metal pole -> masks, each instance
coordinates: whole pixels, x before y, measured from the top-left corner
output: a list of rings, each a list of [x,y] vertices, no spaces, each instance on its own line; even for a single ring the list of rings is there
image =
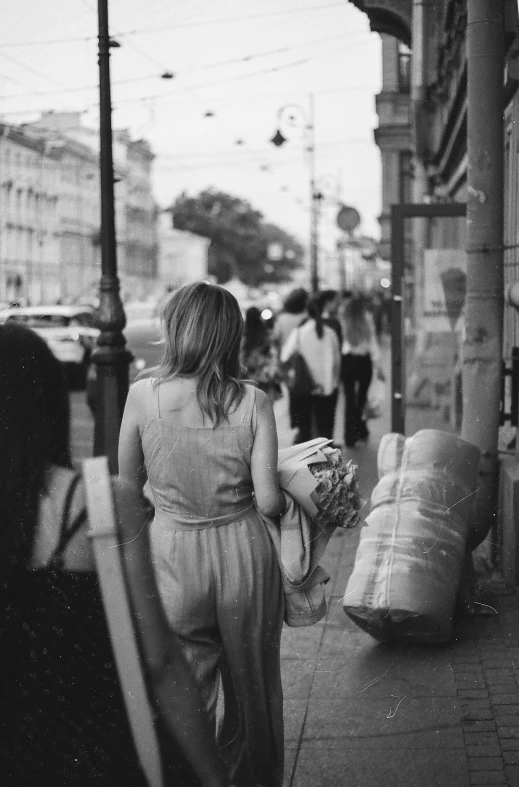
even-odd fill
[[[315,126],[314,95],[310,92],[309,97],[308,143],[309,162],[310,170],[310,200],[311,204],[310,237],[310,277],[311,289],[314,294],[318,291],[319,287],[318,264],[318,219],[319,203],[318,196],[316,192],[316,161],[315,138]]]
[[[475,546],[484,538],[495,519],[498,482],[498,439],[501,374],[504,288],[503,281],[503,196],[504,192],[503,139],[503,84],[504,50],[503,4],[492,0],[472,0],[467,5],[467,140],[468,156],[467,179],[467,288],[465,307],[465,338],[463,344],[463,404],[462,437],[478,446],[481,452],[479,486],[474,505],[474,521],[471,531],[471,548]]]
[[[119,282],[117,271],[112,140],[110,72],[110,47],[114,44],[110,41],[108,17],[108,0],[98,0],[99,47],[100,148],[101,232],[101,259],[100,302],[97,317],[100,334],[92,358],[96,365],[97,380],[94,443],[94,454],[108,456],[111,473],[117,472],[117,455],[119,431],[129,383],[129,363],[132,356],[126,349],[123,331],[126,320],[119,293]]]

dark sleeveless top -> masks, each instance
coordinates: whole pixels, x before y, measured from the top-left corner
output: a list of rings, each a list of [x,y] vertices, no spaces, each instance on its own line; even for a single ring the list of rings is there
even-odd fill
[[[138,761],[119,683],[96,573],[63,570],[63,555],[71,538],[85,520],[85,513],[67,530],[67,517],[76,478],[69,490],[62,518],[58,547],[46,568],[15,568],[0,583],[0,781],[4,787],[70,787],[80,785],[99,787],[145,787],[146,781]],[[192,784],[187,776],[185,781],[174,778],[165,780],[171,785]],[[178,754],[174,742],[170,740],[171,750]]]

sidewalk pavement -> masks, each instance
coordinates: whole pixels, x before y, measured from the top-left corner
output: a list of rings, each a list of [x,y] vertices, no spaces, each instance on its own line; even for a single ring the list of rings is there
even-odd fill
[[[323,564],[331,576],[327,591],[329,607],[326,619],[311,627],[291,629],[285,626],[282,638],[282,670],[285,700],[285,787],[462,787],[500,785],[519,787],[519,601],[516,589],[509,589],[497,578],[485,579],[485,605],[478,608],[485,613],[458,622],[452,643],[439,646],[391,646],[379,643],[359,628],[342,612],[341,601],[353,565],[361,529],[346,531],[337,531],[330,543]],[[379,439],[389,428],[388,415],[373,422],[370,440],[347,453],[358,464],[361,492],[367,500],[377,480],[376,455]],[[291,438],[284,402],[279,402],[275,406],[282,447]]]

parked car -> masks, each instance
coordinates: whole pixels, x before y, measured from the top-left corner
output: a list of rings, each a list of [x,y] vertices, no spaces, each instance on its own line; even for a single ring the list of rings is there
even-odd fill
[[[139,374],[145,375],[159,363],[162,357],[163,345],[159,318],[152,319],[140,319],[129,323],[124,330],[127,346],[133,356],[129,371],[129,383],[133,383]],[[90,363],[87,378],[87,401],[90,408],[94,413],[96,403],[97,391],[96,367],[94,363]]]
[[[84,306],[51,305],[47,306],[15,307],[5,310],[2,315],[2,322],[13,321],[25,324],[41,336],[47,343],[54,354],[65,366],[70,383],[75,387],[84,387],[91,353],[99,332],[94,323],[94,311],[92,307]]]

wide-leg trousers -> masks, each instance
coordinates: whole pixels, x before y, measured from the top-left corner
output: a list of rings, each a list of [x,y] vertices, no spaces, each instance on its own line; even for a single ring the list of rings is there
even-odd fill
[[[159,590],[171,628],[180,639],[183,651],[201,687],[209,716],[214,725],[220,680],[223,692],[224,708],[216,737],[230,769],[232,782],[237,787],[281,787],[283,779],[283,708],[280,663],[280,641],[284,610],[280,571],[268,532],[256,511],[242,519],[225,525],[202,525],[194,527],[155,521],[151,529],[151,543]]]

